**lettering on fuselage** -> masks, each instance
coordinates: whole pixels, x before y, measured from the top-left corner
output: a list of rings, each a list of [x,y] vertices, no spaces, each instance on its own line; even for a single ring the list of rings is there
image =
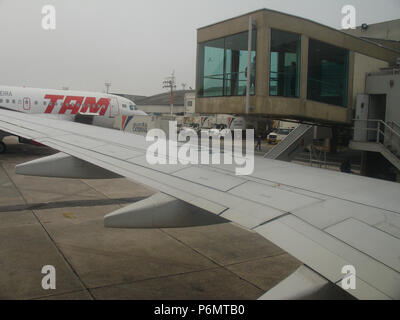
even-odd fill
[[[147,123],[134,123],[132,128],[132,132],[135,133],[146,133],[146,135],[148,131],[148,127]]]
[[[0,96],[12,96],[12,92],[10,91],[0,91]]]
[[[66,114],[68,110],[72,112],[69,114],[75,115],[80,112],[85,113],[91,113],[98,114],[101,116],[105,115],[110,105],[111,99],[109,98],[100,98],[96,101],[95,97],[69,96],[57,95],[45,95],[44,98],[49,100],[49,103],[44,113],[52,113],[56,105],[62,105],[57,114]]]

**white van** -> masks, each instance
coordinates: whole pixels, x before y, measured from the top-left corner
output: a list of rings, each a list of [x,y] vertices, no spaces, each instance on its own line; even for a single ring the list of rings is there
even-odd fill
[[[268,135],[267,140],[269,144],[275,145],[279,143],[283,140],[295,129],[299,126],[298,124],[290,122],[278,121],[277,127],[273,132]]]

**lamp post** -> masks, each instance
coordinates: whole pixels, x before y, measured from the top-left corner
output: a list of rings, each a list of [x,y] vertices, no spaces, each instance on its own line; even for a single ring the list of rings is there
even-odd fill
[[[173,115],[174,99],[174,90],[176,87],[176,85],[174,71],[173,71],[170,77],[167,77],[163,82],[163,88],[169,89],[170,91],[170,113],[171,117]]]
[[[108,95],[109,91],[109,90],[111,86],[111,82],[106,82],[105,84],[106,88],[106,92]]]

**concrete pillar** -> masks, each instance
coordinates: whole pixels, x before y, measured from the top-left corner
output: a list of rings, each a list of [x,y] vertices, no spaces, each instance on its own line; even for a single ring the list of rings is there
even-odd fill
[[[309,43],[309,39],[307,36],[303,35],[301,37],[301,66],[300,87],[300,98],[304,100],[308,99],[307,98],[307,84],[308,64],[308,55]]]
[[[348,80],[348,96],[347,121],[350,122],[353,120],[353,108],[355,108],[355,106],[353,106],[353,96],[354,78],[355,66],[354,68],[355,55],[354,51],[350,51],[349,55],[349,59],[348,63],[349,67],[348,73],[349,71]]]
[[[258,25],[257,34],[257,60],[256,71],[257,69],[256,78],[256,96],[267,96],[269,91],[269,65],[270,61],[269,57],[270,37],[270,28],[264,26],[261,21],[257,21],[257,27]]]
[[[338,141],[338,131],[337,127],[332,127],[332,136],[330,144],[330,151],[332,154],[336,154],[337,153]]]
[[[361,163],[360,174],[363,176],[367,176],[367,152],[365,151],[364,150],[361,154]]]

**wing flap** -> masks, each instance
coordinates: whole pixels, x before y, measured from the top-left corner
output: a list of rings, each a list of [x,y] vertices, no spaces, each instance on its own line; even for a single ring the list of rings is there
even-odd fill
[[[354,219],[349,219],[328,228],[325,231],[356,249],[370,256],[397,271],[400,272],[400,239],[392,236],[382,231]]]
[[[357,276],[369,286],[393,299],[400,299],[400,274],[391,268],[376,260],[329,234],[312,226],[305,222],[291,215],[277,220],[255,229],[259,233],[275,243],[279,243],[282,248],[310,267],[326,277],[329,280],[334,283],[340,282],[344,276],[341,272],[343,267],[347,265],[351,265],[355,267]],[[350,292],[350,293],[356,296],[357,292]]]

